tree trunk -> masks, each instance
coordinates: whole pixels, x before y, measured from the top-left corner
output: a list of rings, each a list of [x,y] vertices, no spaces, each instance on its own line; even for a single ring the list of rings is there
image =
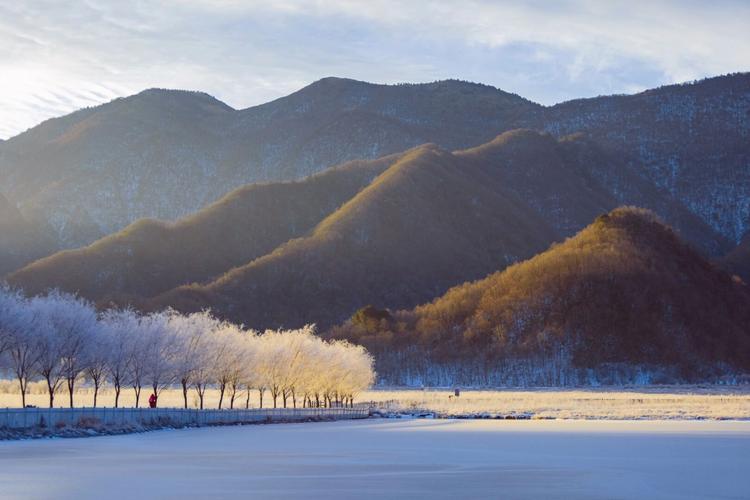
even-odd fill
[[[249,409],[249,403],[251,391],[251,387],[247,387],[246,396],[246,404],[245,409]]]
[[[188,407],[188,392],[187,381],[184,377],[181,381],[183,390],[184,408],[187,409]]]
[[[137,386],[133,386],[133,387],[135,394],[135,408],[138,408],[139,406],[139,401],[141,389],[141,386],[139,385]]]
[[[69,398],[70,408],[74,408],[74,397],[73,395],[75,382],[75,378],[67,378],[67,383],[69,391]]]
[[[230,386],[230,409],[234,409],[234,403],[237,397],[237,393],[238,385],[233,382]]]
[[[120,391],[121,390],[120,386],[119,381],[115,381],[115,397],[114,408],[118,408],[119,403]]]
[[[97,406],[97,399],[99,388],[99,380],[97,379],[94,380],[95,390],[93,400],[93,407],[96,408]]]
[[[288,395],[286,391],[284,391],[282,392],[283,408],[287,408],[287,399]]]
[[[23,377],[18,377],[19,382],[21,395],[22,403],[22,408],[26,408],[26,391],[27,388],[25,384],[24,385]]]
[[[293,405],[294,410],[295,409],[297,408],[296,399],[296,395],[294,390],[292,390],[291,393]]]
[[[55,389],[52,384],[50,378],[46,378],[47,383],[48,387],[49,399],[49,407],[52,408],[54,407],[54,397]]]
[[[258,389],[259,395],[259,408],[263,409],[263,398],[265,390],[266,389]]]
[[[221,409],[222,407],[224,394],[226,386],[226,384],[225,383],[221,383],[220,386],[220,397],[218,405],[218,408]]]

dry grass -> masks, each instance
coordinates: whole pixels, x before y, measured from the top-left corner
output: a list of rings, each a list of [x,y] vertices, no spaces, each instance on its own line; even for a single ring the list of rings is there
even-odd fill
[[[17,382],[0,379],[0,408],[11,407],[19,407],[21,403]],[[27,404],[42,407],[48,407],[48,396],[45,382],[41,382],[31,383],[27,397]],[[159,398],[159,407],[183,407],[183,398],[181,389],[177,388],[163,391]],[[74,396],[75,406],[89,407],[93,405],[93,388],[83,387],[76,390]],[[114,390],[109,386],[99,392],[97,406],[108,407],[114,407]],[[135,401],[133,388],[124,388],[121,393],[120,400],[120,407],[133,407]],[[67,388],[62,387],[55,395],[55,407],[69,407],[69,402]],[[205,396],[205,408],[217,408],[219,397],[218,390],[209,389]],[[198,408],[198,398],[195,390],[190,390],[188,396],[188,404],[190,408]],[[146,406],[152,390],[144,387],[141,392],[140,406]],[[252,391],[249,406],[257,408],[259,404],[257,391]],[[269,407],[273,404],[270,395],[267,391],[264,397],[264,407]],[[236,402],[234,406],[244,408],[245,402],[245,392]],[[226,395],[223,407],[229,407]]]
[[[395,410],[427,410],[446,416],[489,415],[527,415],[533,418],[588,419],[750,419],[750,386],[653,386],[651,387],[566,390],[562,389],[512,390],[463,390],[459,398],[452,397],[453,390],[370,390],[359,395],[355,402],[368,402],[388,403],[388,407]],[[16,383],[8,380],[0,380],[0,407],[19,407],[20,401]],[[26,403],[46,408],[48,400],[45,384],[38,382],[31,384]],[[159,407],[183,407],[182,393],[178,388],[163,391],[159,400]],[[83,386],[75,392],[76,406],[92,406],[93,390]],[[113,407],[114,391],[108,387],[100,391],[98,406]],[[218,390],[207,390],[205,402],[206,408],[217,408],[219,396]],[[133,390],[129,388],[122,391],[120,405],[128,407],[134,404]],[[56,396],[55,407],[66,407],[68,403],[67,390],[63,389]],[[198,408],[198,396],[191,390],[187,399],[191,408]],[[249,406],[257,408],[259,404],[257,391],[252,391]],[[144,387],[141,397],[141,407],[146,405],[150,390]],[[264,398],[264,407],[270,407],[272,400],[267,392]],[[235,405],[245,407],[244,392]]]
[[[483,414],[496,415],[527,415],[533,418],[582,419],[750,419],[750,386],[729,387],[713,386],[669,386],[659,387],[566,390],[546,389],[522,391],[512,390],[462,391],[459,398],[451,397],[454,392],[447,390],[372,390],[360,396],[359,401],[393,402],[389,407],[404,410],[423,409],[448,416]]]

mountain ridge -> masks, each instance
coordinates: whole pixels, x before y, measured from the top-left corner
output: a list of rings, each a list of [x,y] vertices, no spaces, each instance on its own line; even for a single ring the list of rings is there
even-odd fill
[[[595,217],[620,205],[623,199],[613,195],[612,181],[600,182],[601,171],[627,177],[627,165],[579,137],[557,138],[530,129],[508,131],[480,147],[451,152],[431,143],[380,160],[353,162],[297,182],[248,185],[203,210],[174,223],[141,221],[84,249],[68,251],[40,260],[8,276],[8,281],[34,294],[55,286],[93,300],[146,307],[171,306],[188,310],[213,309],[222,315],[257,328],[301,325],[314,322],[327,326],[345,318],[364,303],[376,303],[382,307],[404,307],[432,298],[454,284],[476,278],[530,256],[580,230]],[[670,200],[647,186],[630,200],[661,211],[701,251],[711,253],[706,244],[719,238],[707,225],[680,207],[671,210]],[[297,293],[296,303],[306,304],[289,310],[290,292]],[[628,183],[637,191],[637,181],[629,178]]]
[[[405,150],[425,142],[438,133],[446,141],[455,141],[455,132],[424,130],[437,120],[460,123],[459,117],[471,113],[461,107],[434,114],[446,96],[431,97],[439,88],[362,85],[345,85],[342,93],[330,80],[268,103],[237,111],[200,92],[150,90],[47,122],[7,141],[3,149],[19,157],[0,162],[0,175],[6,195],[19,202],[20,209],[29,218],[49,221],[59,234],[61,248],[81,246],[121,228],[139,218],[149,217],[173,220],[201,208],[235,188],[251,182],[299,179],[348,160],[370,159]],[[477,122],[461,133],[458,142],[465,143],[485,125]],[[496,91],[498,102],[493,108],[501,114],[509,95]],[[401,107],[420,109],[415,116],[398,117]],[[468,104],[478,111],[489,103],[486,99],[480,104],[469,98]],[[418,115],[434,113],[428,124]],[[526,103],[520,98],[510,99],[518,103]]]
[[[81,249],[61,252],[40,260],[8,276],[9,282],[22,282],[27,293],[39,293],[51,286],[73,291],[94,300],[104,297],[149,297],[185,283],[200,282],[261,256],[290,239],[301,236],[323,217],[347,200],[398,157],[394,155],[377,160],[351,162],[327,170],[304,180],[269,184],[252,184],[238,188],[200,211],[172,223],[151,219],[141,219],[122,230]],[[222,244],[217,249],[213,243]]]
[[[452,152],[484,144],[506,131],[521,128],[548,132],[558,139],[582,134],[605,154],[620,158],[620,166],[576,172],[606,186],[620,204],[648,205],[648,200],[662,199],[658,212],[677,225],[699,227],[692,219],[698,216],[713,232],[703,229],[688,238],[712,258],[725,255],[750,228],[750,149],[750,74],[742,73],[624,95],[575,100],[546,107],[489,86],[450,80],[421,84],[385,85],[333,78],[323,79],[286,97],[238,111],[202,92],[153,89],[47,122],[3,143],[0,149],[0,183],[3,192],[33,226],[51,228],[56,240],[53,250],[82,247],[145,217],[173,221],[195,212],[244,184],[299,179],[350,160],[377,158],[432,142]],[[566,154],[577,155],[574,140]]]

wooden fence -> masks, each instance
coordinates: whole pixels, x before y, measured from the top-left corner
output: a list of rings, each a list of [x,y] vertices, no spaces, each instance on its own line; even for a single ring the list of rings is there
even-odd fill
[[[103,425],[107,426],[148,425],[178,426],[197,425],[221,425],[272,422],[298,422],[314,419],[342,420],[367,418],[370,412],[366,407],[349,408],[262,409],[205,410],[168,408],[18,408],[0,409],[0,428],[18,429],[36,427],[87,426]]]

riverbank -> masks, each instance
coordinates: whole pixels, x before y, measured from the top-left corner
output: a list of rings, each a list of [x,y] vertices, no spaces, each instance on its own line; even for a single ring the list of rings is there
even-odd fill
[[[152,430],[213,426],[282,423],[295,423],[360,419],[369,417],[368,408],[314,408],[296,409],[198,410],[167,408],[148,409],[122,408],[99,408],[47,409],[27,408],[25,409],[0,409],[0,440],[25,439],[56,437],[86,437],[102,435],[113,435],[144,432]]]

